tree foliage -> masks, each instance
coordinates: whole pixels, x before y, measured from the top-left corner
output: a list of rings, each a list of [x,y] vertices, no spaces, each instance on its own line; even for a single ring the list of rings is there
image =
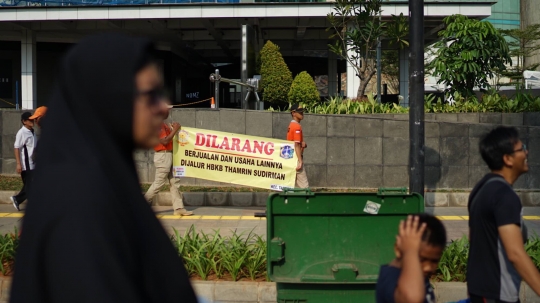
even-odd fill
[[[506,70],[505,64],[511,64],[508,44],[498,30],[489,22],[484,22],[468,18],[462,15],[452,15],[444,19],[446,28],[439,32],[440,40],[435,45],[436,55],[427,68],[432,70],[432,75],[440,77],[438,84],[444,83],[449,86],[448,90],[452,93],[457,92],[464,96],[472,96],[474,87],[485,90],[490,88],[489,79],[495,76],[494,70]]]
[[[272,103],[286,103],[291,85],[293,80],[292,75],[281,54],[278,46],[270,41],[268,41],[261,50],[260,53],[260,75],[261,73],[260,89],[262,90],[263,100]]]
[[[288,97],[289,103],[301,103],[307,105],[317,104],[320,100],[320,96],[318,90],[314,81],[312,77],[305,71],[303,71],[296,76],[293,81],[289,92]]]
[[[357,75],[360,79],[360,86],[358,89],[358,97],[365,95],[365,90],[369,82],[376,72],[376,62],[375,53],[379,38],[388,40],[392,43],[397,43],[399,47],[407,46],[408,42],[403,39],[408,33],[408,20],[402,13],[398,16],[392,15],[392,21],[387,23],[381,20],[380,17],[382,10],[382,0],[336,0],[333,11],[326,16],[331,25],[328,30],[332,32],[331,38],[336,40],[334,44],[329,45],[330,50],[345,60],[354,68]]]
[[[516,65],[509,68],[502,75],[518,82],[523,79],[523,72],[526,70],[536,70],[540,65],[540,64],[527,64],[526,59],[536,54],[540,51],[540,24],[532,24],[523,29],[500,30],[503,36],[507,38],[510,51],[510,55],[512,58],[516,58]]]

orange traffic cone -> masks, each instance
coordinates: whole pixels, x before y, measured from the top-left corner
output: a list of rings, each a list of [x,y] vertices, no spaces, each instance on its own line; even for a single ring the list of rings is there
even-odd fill
[[[215,101],[213,96],[211,99],[211,108],[215,108]]]

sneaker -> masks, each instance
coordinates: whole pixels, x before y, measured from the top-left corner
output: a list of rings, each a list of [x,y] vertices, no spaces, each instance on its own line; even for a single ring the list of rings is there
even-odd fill
[[[20,211],[19,203],[17,201],[15,197],[16,196],[12,196],[11,198],[10,196],[11,202],[12,200],[13,206],[18,210],[16,211]]]
[[[181,209],[175,209],[174,211],[174,215],[186,216],[190,216],[194,214],[193,213],[192,211],[188,211],[184,208],[179,208]]]

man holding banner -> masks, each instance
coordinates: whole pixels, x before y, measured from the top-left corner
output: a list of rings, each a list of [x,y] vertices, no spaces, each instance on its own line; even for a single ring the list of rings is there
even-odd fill
[[[154,148],[155,152],[154,156],[155,172],[155,180],[145,195],[146,201],[151,201],[159,191],[162,186],[167,182],[170,184],[170,190],[174,212],[174,215],[189,216],[193,214],[193,211],[188,211],[184,208],[182,196],[178,189],[180,185],[179,179],[173,177],[172,172],[173,150],[173,143],[172,141],[175,135],[181,128],[180,123],[174,122],[169,125],[163,123],[161,127],[160,138],[160,143]]]
[[[291,108],[291,113],[293,120],[290,122],[287,135],[287,140],[295,142],[294,150],[298,158],[298,163],[296,169],[296,177],[295,188],[308,188],[309,186],[307,175],[304,168],[303,161],[303,152],[307,145],[303,138],[303,133],[302,128],[300,124],[304,117],[304,108],[295,103]]]

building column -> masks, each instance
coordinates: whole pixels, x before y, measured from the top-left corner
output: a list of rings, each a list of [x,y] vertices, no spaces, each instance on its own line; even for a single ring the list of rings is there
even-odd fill
[[[330,97],[334,97],[338,95],[339,90],[338,85],[339,85],[337,69],[337,55],[333,52],[329,50],[328,53],[328,96]]]
[[[35,32],[31,30],[23,30],[21,38],[21,96],[22,94],[21,103],[21,109],[33,109],[37,107],[37,86],[36,53],[36,41]]]
[[[358,89],[360,85],[360,79],[357,75],[355,68],[347,61],[347,68],[346,72],[347,76],[346,85],[346,95],[348,99],[356,98],[357,96]],[[350,59],[351,56],[352,51],[348,51],[348,55]]]
[[[400,103],[401,106],[409,107],[409,52],[410,52],[408,47],[399,50],[399,94],[404,98]]]

